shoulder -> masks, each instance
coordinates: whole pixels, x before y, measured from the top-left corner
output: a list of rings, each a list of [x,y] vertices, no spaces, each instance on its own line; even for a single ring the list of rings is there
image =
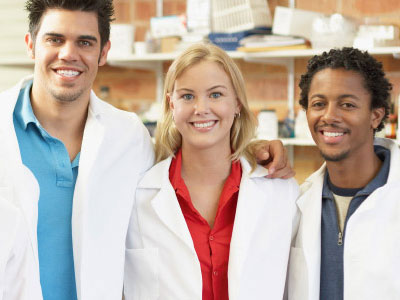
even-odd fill
[[[268,174],[268,170],[258,164],[252,172],[250,165],[244,157],[240,159],[242,167],[242,181],[249,181],[256,185],[260,191],[266,194],[277,193],[282,195],[286,195],[290,198],[297,198],[299,191],[299,186],[294,178],[286,179],[272,179],[264,177]]]
[[[315,186],[320,185],[322,191],[322,188],[324,177],[326,170],[326,163],[324,163],[320,168],[309,176],[300,187],[300,196],[301,196],[306,193],[310,190]]]
[[[117,128],[122,126],[127,127],[125,126],[132,127],[144,127],[139,117],[135,113],[121,110],[116,108],[110,104],[100,99],[92,92],[89,108],[90,112],[91,113],[96,116],[99,116],[102,122],[111,127],[115,127]]]
[[[94,118],[98,119],[103,126],[107,137],[114,139],[123,140],[131,145],[140,146],[135,148],[145,147],[147,150],[151,148],[153,152],[151,139],[148,131],[139,118],[135,113],[121,110],[116,108],[100,99],[92,92],[89,107],[89,114]]]
[[[156,164],[146,172],[140,181],[138,185],[138,189],[160,188],[164,185],[169,182],[169,169],[171,164],[172,158],[172,156],[161,161]]]

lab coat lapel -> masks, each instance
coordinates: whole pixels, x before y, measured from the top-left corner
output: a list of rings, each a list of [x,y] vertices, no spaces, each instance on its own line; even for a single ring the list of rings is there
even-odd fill
[[[322,193],[324,176],[326,168],[324,164],[320,169],[308,178],[301,188],[304,191],[297,202],[301,215],[300,226],[301,230],[298,234],[296,241],[301,244],[295,245],[303,249],[307,268],[308,286],[310,299],[319,299],[320,275],[321,249],[321,223],[322,201]]]
[[[229,288],[229,293],[230,299],[237,299],[241,281],[240,278],[242,271],[243,265],[247,257],[252,237],[258,221],[260,211],[262,211],[264,206],[267,205],[269,200],[259,196],[263,194],[263,193],[252,178],[267,176],[268,172],[265,168],[258,167],[250,175],[251,167],[245,159],[241,159],[242,171],[242,175],[235,218],[230,247],[229,264],[228,268]]]
[[[139,186],[141,188],[153,188],[159,190],[151,202],[152,207],[162,222],[195,254],[195,248],[186,222],[182,212],[174,190],[169,180],[169,169],[171,162],[171,157],[154,166],[145,176]]]
[[[14,204],[20,207],[29,227],[29,232],[31,245],[35,258],[36,263],[38,264],[37,235],[37,219],[39,195],[39,186],[37,180],[29,169],[23,165],[20,152],[17,138],[13,122],[13,113],[20,91],[33,77],[30,76],[20,81],[15,87],[0,94],[0,140],[6,162],[9,176],[13,185],[13,192],[7,191],[8,195]]]
[[[104,134],[104,127],[101,121],[101,104],[92,91],[87,120],[85,126],[81,149],[79,164],[79,170],[74,193],[72,221],[73,248],[75,268],[75,273],[78,298],[82,298],[84,294],[82,283],[90,280],[91,274],[85,272],[84,265],[85,256],[94,255],[90,253],[90,242],[89,233],[85,232],[86,225],[90,221],[90,217],[92,212],[88,210],[88,202],[90,198],[90,189],[93,188],[90,181],[92,168],[97,158],[97,154],[103,140]]]

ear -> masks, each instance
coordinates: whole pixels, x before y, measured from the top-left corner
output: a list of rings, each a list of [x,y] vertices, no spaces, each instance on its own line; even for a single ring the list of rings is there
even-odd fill
[[[29,57],[33,59],[35,58],[34,51],[34,42],[30,33],[27,33],[25,36],[25,42],[27,46],[27,50]]]
[[[371,126],[374,130],[375,129],[378,127],[382,120],[385,114],[385,108],[383,107],[378,107],[380,108],[376,108],[372,109],[371,118]]]
[[[170,110],[173,111],[174,109],[174,104],[171,98],[171,97],[170,93],[167,93],[166,96],[166,100],[168,101]]]
[[[238,100],[240,99],[236,99],[236,103],[235,114],[241,113],[240,112],[242,108],[242,105],[240,101]]]
[[[100,54],[99,62],[99,66],[103,66],[107,61],[107,56],[111,46],[111,42],[109,41],[107,41],[105,45],[103,47]]]

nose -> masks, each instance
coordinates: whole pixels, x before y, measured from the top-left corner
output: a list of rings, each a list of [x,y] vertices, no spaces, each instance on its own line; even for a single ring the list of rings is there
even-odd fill
[[[78,47],[72,42],[67,42],[61,46],[59,50],[58,56],[60,60],[71,61],[76,61],[78,58]]]
[[[209,102],[207,98],[208,97],[198,97],[195,102],[195,107],[194,105],[195,113],[195,114],[199,115],[203,114],[207,114],[209,111]]]
[[[322,114],[321,120],[328,124],[331,124],[339,121],[340,119],[340,111],[336,105],[332,103],[328,103],[323,111],[323,116]]]

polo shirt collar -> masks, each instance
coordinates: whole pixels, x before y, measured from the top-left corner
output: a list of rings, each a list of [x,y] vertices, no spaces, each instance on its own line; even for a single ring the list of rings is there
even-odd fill
[[[24,88],[20,93],[18,101],[18,104],[15,109],[16,109],[16,113],[17,119],[20,124],[24,130],[26,130],[28,125],[28,124],[33,123],[37,126],[39,127],[41,125],[34,114],[31,103],[30,94],[31,89],[34,81],[30,80]]]

